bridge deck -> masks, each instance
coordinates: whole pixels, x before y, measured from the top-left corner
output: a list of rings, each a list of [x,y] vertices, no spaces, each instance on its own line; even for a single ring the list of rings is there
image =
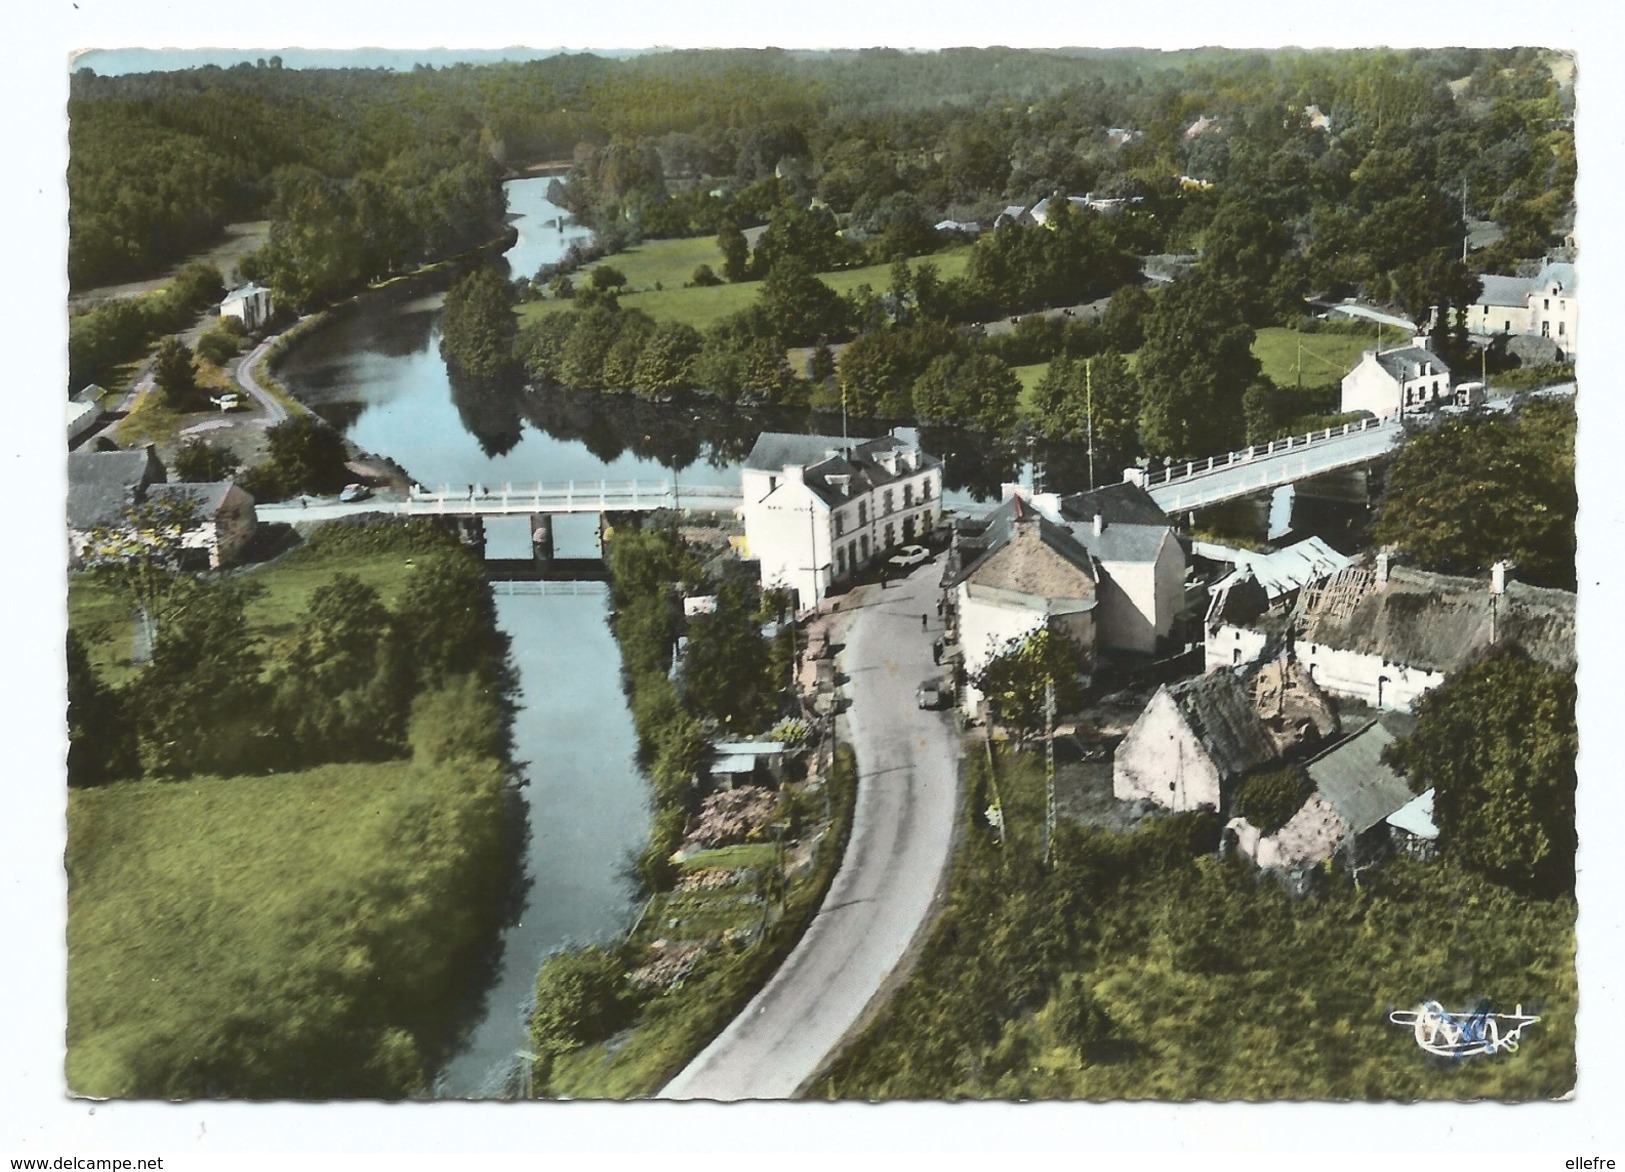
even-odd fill
[[[659,510],[706,512],[729,512],[741,505],[742,491],[738,486],[680,485],[669,482],[615,482],[583,481],[548,484],[455,487],[443,486],[435,490],[414,489],[407,500],[373,499],[356,502],[278,503],[257,506],[259,520],[291,523],[322,521],[368,513],[427,516],[493,517],[545,514],[644,512]]]
[[[1208,459],[1187,462],[1145,476],[1145,487],[1160,508],[1171,514],[1188,511],[1368,462],[1389,453],[1403,439],[1404,429],[1391,418],[1296,436]]]

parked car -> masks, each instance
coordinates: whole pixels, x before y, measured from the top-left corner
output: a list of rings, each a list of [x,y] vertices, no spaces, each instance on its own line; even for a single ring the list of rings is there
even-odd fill
[[[340,494],[339,501],[348,503],[366,500],[372,496],[372,490],[365,485],[357,483],[352,483],[344,487]]]
[[[917,690],[917,703],[919,708],[927,710],[938,710],[947,707],[951,701],[951,692],[939,679],[928,679],[921,684]]]
[[[888,559],[887,564],[892,567],[900,569],[912,568],[928,560],[930,556],[929,551],[924,547],[917,545],[906,545]]]

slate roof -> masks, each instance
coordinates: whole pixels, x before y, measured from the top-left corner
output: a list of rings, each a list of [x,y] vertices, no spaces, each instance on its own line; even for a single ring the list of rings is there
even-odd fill
[[[1235,778],[1276,761],[1277,753],[1270,735],[1257,714],[1249,688],[1241,675],[1234,671],[1222,670],[1207,675],[1167,685],[1169,695],[1196,737],[1204,746],[1223,777]]]
[[[1448,376],[1450,372],[1449,365],[1425,347],[1409,346],[1386,351],[1379,351],[1375,357],[1379,365],[1394,378],[1401,381],[1421,377],[1423,364],[1431,363],[1433,373]]]
[[[94,451],[72,452],[68,457],[67,522],[71,529],[86,530],[102,525],[119,524],[125,509],[140,502],[145,485],[162,476],[162,470],[152,468],[150,453],[145,450],[121,450],[108,452]]]
[[[1167,515],[1143,487],[1127,482],[1121,482],[1086,492],[1077,493],[1061,498],[1062,515],[1070,521],[1092,522],[1094,515],[1101,514],[1107,526],[1130,524],[1167,528],[1171,523]]]
[[[1390,570],[1388,588],[1377,590],[1373,579],[1352,606],[1338,604],[1335,595],[1340,580],[1370,572],[1364,561],[1351,564],[1332,578],[1318,600],[1303,608],[1300,641],[1374,655],[1396,663],[1448,673],[1459,670],[1490,645],[1492,601],[1489,580],[1442,575],[1397,565]],[[1518,645],[1536,661],[1556,670],[1572,671],[1576,664],[1575,631],[1575,594],[1560,590],[1536,587],[1508,579],[1505,593],[1495,603],[1498,642]]]
[[[983,554],[960,578],[978,585],[1046,598],[1092,599],[1095,593],[1096,575],[1088,554],[1061,528],[1012,499],[1029,510],[1025,519],[1015,524],[1008,539]]]
[[[256,283],[252,282],[227,294],[222,300],[222,304],[228,303],[234,300],[242,299],[255,294],[270,292],[267,288]]]
[[[1526,306],[1528,295],[1537,288],[1536,282],[1530,278],[1493,274],[1482,274],[1482,291],[1473,303],[1478,305],[1522,308]]]
[[[1324,754],[1308,763],[1307,772],[1318,790],[1356,834],[1364,832],[1408,805],[1415,796],[1402,778],[1381,760],[1382,751],[1397,740],[1382,721],[1375,721]]]
[[[197,517],[201,520],[212,519],[220,511],[229,493],[235,486],[233,481],[216,482],[180,482],[153,485],[146,491],[146,499],[156,501],[163,500],[190,501],[195,504]]]
[[[770,432],[762,432],[747,457],[744,467],[757,471],[778,472],[787,466],[805,466],[818,463],[829,458],[831,452],[837,452],[869,441],[862,439],[844,439],[840,437]]]
[[[1571,262],[1548,262],[1534,280],[1535,289],[1530,291],[1542,290],[1551,284],[1556,283],[1565,295],[1577,295],[1577,269]]]

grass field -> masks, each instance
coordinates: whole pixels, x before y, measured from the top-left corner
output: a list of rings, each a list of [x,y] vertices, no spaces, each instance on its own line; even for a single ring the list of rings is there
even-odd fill
[[[244,580],[262,585],[265,592],[249,602],[247,613],[252,632],[272,642],[293,634],[307,609],[311,593],[331,580],[340,568],[378,589],[385,605],[393,605],[411,576],[410,558],[400,553],[367,554],[349,553],[339,562],[295,554],[245,574]],[[133,626],[127,602],[110,587],[87,574],[69,574],[69,624],[80,634],[97,675],[109,684],[120,685],[134,673],[128,662]]]
[[[682,288],[698,263],[708,263],[720,273],[721,257],[712,237],[650,241],[597,263],[608,263],[626,274],[631,291],[620,297],[622,307],[640,309],[657,320],[682,322],[703,330],[723,318],[749,307],[755,300],[761,282],[751,281],[708,287]],[[889,286],[891,265],[881,264],[819,275],[822,280],[838,293],[847,293],[866,283],[878,291]],[[969,262],[970,247],[962,246],[914,260],[916,265],[925,261],[936,265],[943,280],[963,274]],[[522,304],[518,309],[521,326],[545,314],[569,309],[569,301],[546,300]],[[652,287],[657,280],[665,286],[659,291]],[[578,283],[586,278],[584,273],[576,277]]]
[[[1301,344],[1301,385],[1320,386],[1338,382],[1357,362],[1363,350],[1374,344],[1376,335],[1353,335],[1329,333],[1313,334],[1280,327],[1268,327],[1258,331],[1251,351],[1263,366],[1263,373],[1280,387],[1299,385],[1300,349]],[[1391,337],[1388,344],[1396,344],[1399,338]]]
[[[1021,392],[1018,402],[1018,414],[1024,418],[1031,418],[1036,414],[1035,397],[1037,387],[1047,373],[1050,364],[1046,362],[1036,364],[1014,367],[1013,370],[1021,384]]]
[[[410,1084],[417,1035],[443,1015],[467,952],[490,915],[470,913],[465,901],[489,869],[500,821],[499,774],[496,764],[430,768],[394,763],[324,767],[296,774],[120,784],[69,793],[68,1084],[76,1094],[146,1097],[333,1093],[332,1080],[357,1079],[354,1094],[387,1094],[396,1075]]]

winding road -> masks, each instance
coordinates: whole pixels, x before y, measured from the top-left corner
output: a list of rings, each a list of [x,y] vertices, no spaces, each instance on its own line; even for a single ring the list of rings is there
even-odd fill
[[[921,682],[939,671],[931,662],[930,645],[941,629],[935,613],[940,567],[929,561],[889,587],[864,586],[841,601],[845,620],[843,664],[851,706],[843,720],[842,739],[855,746],[860,774],[852,833],[842,864],[813,923],[774,977],[717,1039],[659,1093],[661,1098],[731,1100],[794,1097],[817,1072],[878,999],[926,924],[940,894],[951,854],[958,801],[957,737],[951,713],[918,710],[914,693]]]

